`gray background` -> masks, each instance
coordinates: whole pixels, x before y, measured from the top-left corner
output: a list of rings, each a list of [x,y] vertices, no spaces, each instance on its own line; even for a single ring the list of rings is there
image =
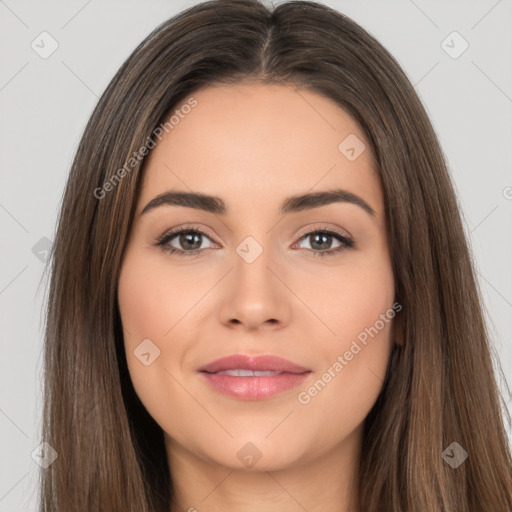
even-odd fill
[[[55,222],[63,188],[78,141],[97,99],[126,57],[156,25],[197,1],[107,1],[103,0],[31,1],[0,0],[0,146],[1,164],[0,211],[1,228],[0,302],[2,323],[0,370],[0,512],[36,510],[38,467],[30,455],[40,443],[42,318],[45,282],[40,283],[44,264],[45,248],[53,239]],[[333,0],[323,2],[350,16],[379,39],[405,69],[426,107],[442,143],[464,212],[464,222],[471,243],[495,347],[508,381],[512,383],[512,345],[510,337],[512,325],[512,119],[512,0],[447,1],[405,0],[395,1]],[[33,41],[41,46],[39,35],[45,30],[58,42],[58,49],[45,60],[31,47]],[[453,58],[463,47],[463,41],[449,35],[456,30],[470,45],[459,57]]]

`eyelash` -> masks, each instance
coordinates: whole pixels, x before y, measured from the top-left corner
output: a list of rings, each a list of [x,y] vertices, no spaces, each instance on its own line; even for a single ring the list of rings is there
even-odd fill
[[[182,257],[199,257],[201,252],[206,249],[198,249],[186,251],[167,246],[167,244],[178,235],[183,233],[194,234],[198,234],[210,238],[208,234],[197,228],[186,226],[165,233],[157,239],[156,244],[165,252]],[[326,234],[333,237],[338,240],[341,244],[338,248],[329,250],[321,251],[310,249],[305,249],[313,253],[314,257],[318,257],[333,256],[346,249],[354,248],[355,244],[352,239],[331,228],[322,228],[305,233],[300,237],[299,242],[314,234]]]

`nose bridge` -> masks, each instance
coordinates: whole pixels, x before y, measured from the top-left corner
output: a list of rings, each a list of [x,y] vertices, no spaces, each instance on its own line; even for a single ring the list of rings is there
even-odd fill
[[[247,327],[254,328],[267,321],[283,323],[287,321],[288,302],[286,295],[286,288],[276,275],[280,273],[278,264],[271,246],[271,236],[259,235],[261,242],[252,235],[247,235],[235,248],[236,256],[232,273],[229,283],[229,290],[225,297],[224,306],[222,312],[223,320],[245,324]]]
[[[260,292],[269,293],[275,286],[273,273],[269,270],[276,266],[275,259],[270,241],[271,236],[258,235],[258,239],[252,235],[246,236],[235,248],[237,258],[235,258],[234,278],[237,284],[242,290],[250,288],[254,292]]]

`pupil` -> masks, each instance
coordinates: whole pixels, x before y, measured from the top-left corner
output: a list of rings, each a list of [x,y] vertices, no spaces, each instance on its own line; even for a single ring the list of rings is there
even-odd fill
[[[323,242],[325,244],[328,238],[330,238],[330,235],[324,234],[315,234],[317,235],[312,235],[314,240],[314,242],[310,245],[314,248],[323,249],[321,248],[327,248],[325,247],[326,246],[322,247],[321,243]],[[317,239],[320,238],[322,242],[318,243],[316,242],[316,238]]]
[[[198,233],[190,233],[182,235],[181,235],[180,239],[180,243],[181,243],[183,247],[187,248],[187,244],[191,244],[194,246],[192,247],[188,246],[189,249],[194,250],[200,248],[201,244],[200,240],[199,240],[201,235]],[[196,238],[196,242],[194,242],[194,238]]]

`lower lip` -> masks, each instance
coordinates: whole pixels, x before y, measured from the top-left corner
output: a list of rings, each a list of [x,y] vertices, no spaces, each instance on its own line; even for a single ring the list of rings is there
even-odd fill
[[[272,397],[278,394],[293,388],[299,385],[308,377],[311,372],[307,372],[299,374],[285,373],[273,376],[259,377],[239,377],[227,375],[221,375],[205,372],[201,372],[213,388],[226,395],[242,400],[261,400]]]

